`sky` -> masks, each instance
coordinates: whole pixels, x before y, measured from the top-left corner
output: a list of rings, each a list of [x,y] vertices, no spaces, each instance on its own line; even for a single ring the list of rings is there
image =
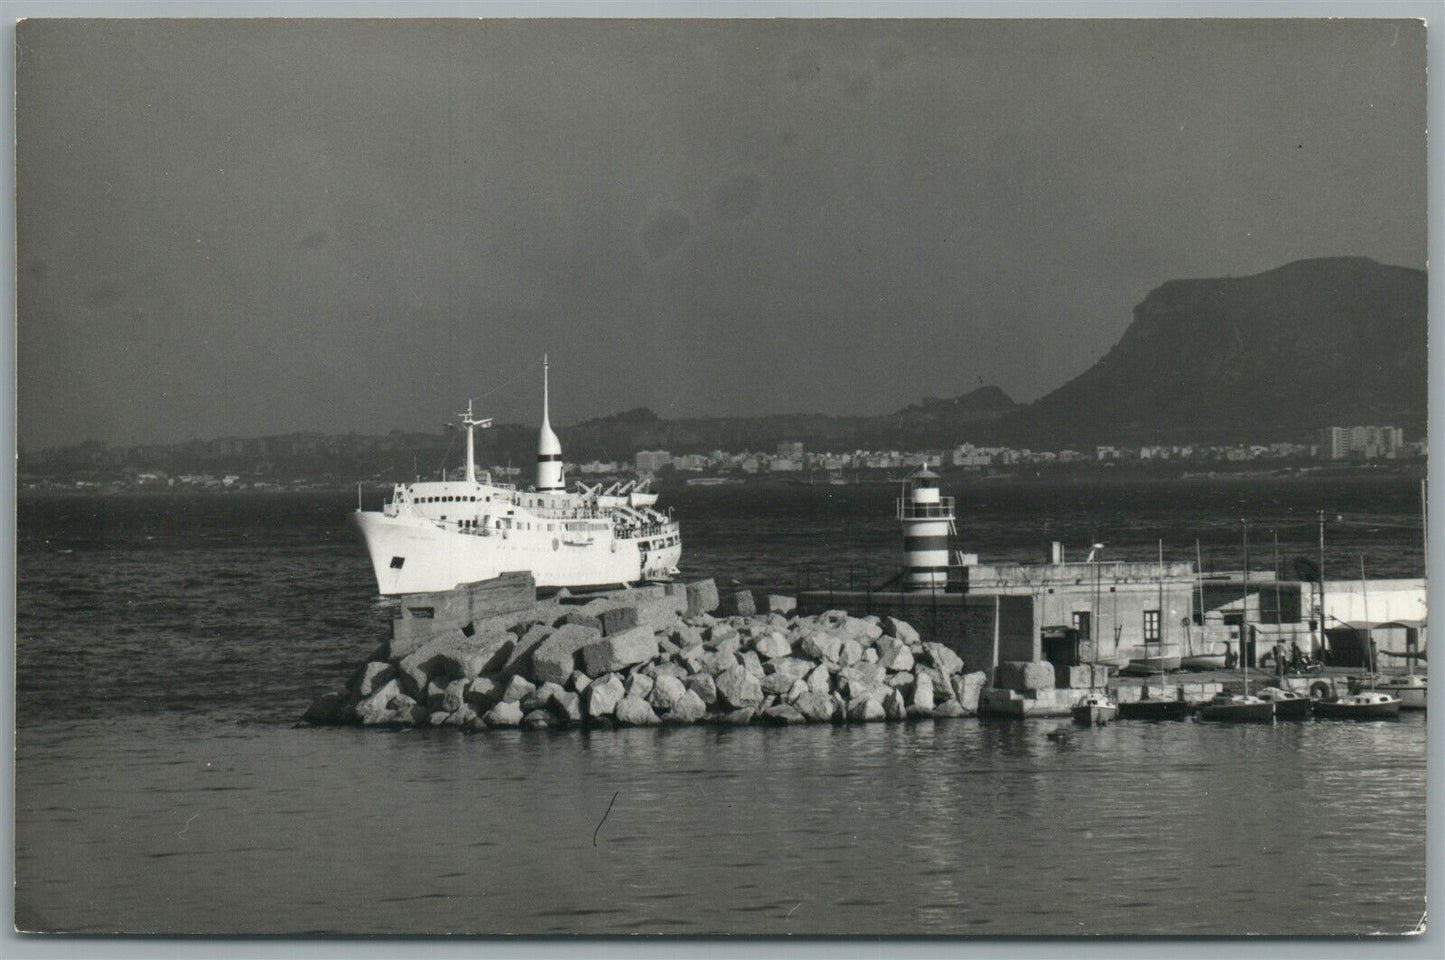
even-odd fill
[[[435,430],[470,398],[499,422],[538,422],[543,353],[550,355],[554,425],[646,405],[665,418],[808,412],[874,414],[990,384],[1028,402],[1082,372],[1119,340],[1143,296],[1167,279],[1251,274],[1306,257],[1349,255],[1423,269],[1426,255],[1425,29],[1408,21],[248,21],[29,21],[17,28],[17,427],[22,450],[95,439],[118,445],[305,431]]]

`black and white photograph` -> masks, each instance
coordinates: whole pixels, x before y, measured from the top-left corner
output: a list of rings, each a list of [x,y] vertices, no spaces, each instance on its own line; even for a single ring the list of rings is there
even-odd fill
[[[1427,30],[1413,18],[979,18],[953,17],[24,18],[15,24],[15,535],[13,921],[23,943],[80,935],[1032,938],[1413,938],[1427,933]]]

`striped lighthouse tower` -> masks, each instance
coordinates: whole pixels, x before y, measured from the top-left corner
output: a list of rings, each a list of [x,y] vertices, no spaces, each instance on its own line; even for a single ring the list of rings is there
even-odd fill
[[[535,487],[538,492],[564,492],[563,468],[560,442],[550,425],[549,414],[549,390],[548,375],[549,365],[544,354],[544,398],[542,423],[539,432],[536,483]]]
[[[950,538],[955,534],[954,497],[940,497],[939,477],[923,466],[905,481],[903,496],[898,501],[898,518],[902,524],[907,571],[905,581],[907,590],[943,592],[947,587]]]

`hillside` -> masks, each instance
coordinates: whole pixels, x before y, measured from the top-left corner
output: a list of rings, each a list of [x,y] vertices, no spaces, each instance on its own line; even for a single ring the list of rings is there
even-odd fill
[[[784,414],[755,417],[707,418],[664,420],[645,407],[579,423],[559,432],[571,460],[628,458],[638,448],[663,448],[675,453],[723,450],[772,450],[779,441],[802,441],[808,450],[844,450],[885,447],[934,447],[956,444],[962,436],[961,428],[970,425],[982,427],[1019,407],[998,387],[984,387],[947,399],[926,398],[923,402],[887,415],[848,417],[819,414]]]
[[[1301,260],[1254,276],[1170,281],[1155,289],[1134,309],[1134,320],[1117,345],[1085,373],[999,423],[1000,436],[1008,441],[1041,445],[1294,438],[1329,424],[1392,424],[1417,432],[1424,424],[1427,404],[1426,275],[1422,271],[1380,264],[1362,257]]]

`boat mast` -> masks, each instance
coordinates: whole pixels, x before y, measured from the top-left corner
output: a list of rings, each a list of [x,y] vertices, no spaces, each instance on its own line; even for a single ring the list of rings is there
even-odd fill
[[[1319,590],[1320,657],[1322,661],[1328,649],[1325,597],[1325,511],[1321,508],[1318,513],[1319,547],[1319,564],[1318,568]]]
[[[1243,596],[1241,616],[1240,645],[1241,644],[1240,656],[1244,674],[1244,696],[1249,696],[1248,682],[1248,621],[1249,569],[1248,518],[1242,518],[1244,567],[1243,572]]]

